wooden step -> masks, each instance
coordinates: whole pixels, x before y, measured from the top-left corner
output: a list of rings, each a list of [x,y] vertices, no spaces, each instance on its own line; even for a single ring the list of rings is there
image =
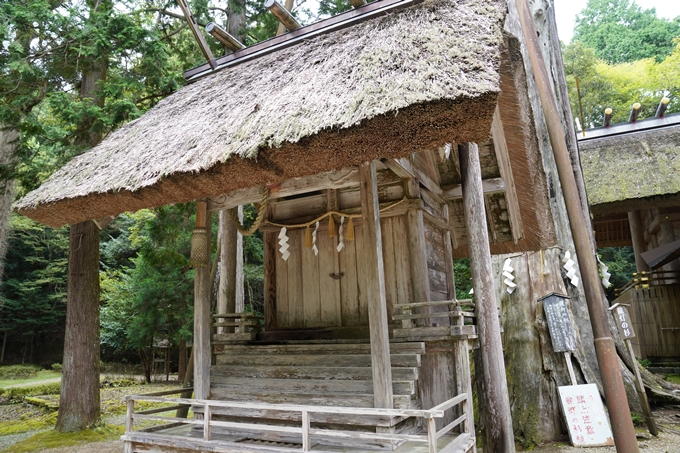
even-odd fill
[[[276,404],[311,405],[316,406],[353,407],[362,407],[367,408],[374,407],[374,399],[372,394],[345,394],[323,393],[291,393],[271,391],[265,392],[257,390],[251,391],[235,391],[216,385],[211,387],[211,399],[226,401],[257,402]],[[394,408],[407,409],[413,408],[414,403],[410,395],[394,395]]]
[[[216,363],[220,365],[224,364],[235,365],[264,366],[298,366],[302,367],[311,366],[340,367],[371,367],[371,355],[359,354],[348,354],[324,355],[320,354],[304,355],[257,355],[235,354],[216,354]],[[421,362],[419,354],[391,354],[391,365],[394,367],[415,367],[420,366]]]
[[[369,367],[320,367],[276,366],[245,366],[215,365],[211,367],[211,377],[216,376],[241,377],[248,378],[309,379],[330,379],[353,380],[368,380],[372,379],[372,369]],[[392,367],[392,377],[396,380],[418,380],[418,367]]]
[[[213,352],[217,354],[221,353],[255,355],[278,355],[283,354],[300,355],[323,354],[370,354],[371,350],[370,343],[318,343],[314,344],[288,344],[266,345],[219,344],[213,344]],[[425,354],[425,342],[390,342],[390,349],[392,354]]]
[[[373,393],[373,385],[372,380],[342,380],[338,379],[328,380],[306,379],[256,379],[221,376],[211,376],[211,385],[218,385],[225,388],[229,388],[235,391],[245,389],[251,390],[255,389],[270,390],[275,389],[281,392],[307,392],[314,393],[329,392],[338,394],[343,393],[353,394],[356,393]],[[410,380],[403,381],[393,381],[393,395],[415,395],[416,387],[415,382]]]

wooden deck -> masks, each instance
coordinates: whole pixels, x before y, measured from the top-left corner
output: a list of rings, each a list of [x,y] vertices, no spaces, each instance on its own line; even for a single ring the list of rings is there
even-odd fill
[[[470,403],[468,394],[461,394],[430,409],[387,409],[272,404],[235,401],[220,401],[165,397],[169,392],[162,395],[126,396],[128,407],[126,432],[122,439],[125,444],[125,453],[142,452],[170,453],[209,452],[234,453],[349,452],[364,453],[384,450],[402,452],[453,453],[465,453],[476,450],[474,434],[466,431],[472,424],[467,422],[466,412],[438,431],[436,421],[457,406]],[[311,420],[314,414],[333,414],[349,418],[366,416],[413,418],[413,429],[411,434],[397,433],[392,429],[384,428],[349,430],[334,425],[316,424]],[[299,422],[276,423],[269,419],[245,422],[215,420],[212,415],[226,409],[252,410],[255,414],[270,411],[293,413],[300,415]],[[196,414],[196,418],[180,418],[162,414],[190,405]],[[138,430],[134,430],[135,422],[161,421],[167,424]],[[135,402],[153,403],[156,407],[135,413]]]

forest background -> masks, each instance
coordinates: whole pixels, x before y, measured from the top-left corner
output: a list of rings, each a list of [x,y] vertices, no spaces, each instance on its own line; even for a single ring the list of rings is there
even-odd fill
[[[136,118],[184,85],[183,71],[203,62],[201,54],[174,0],[0,0],[0,197],[0,261],[5,265],[0,288],[0,363],[36,363],[46,366],[62,361],[66,299],[68,228],[52,229],[8,211],[11,202],[36,187],[64,163],[83,152],[121,125]],[[184,349],[192,337],[193,273],[189,265],[190,237],[194,220],[192,203],[119,214],[101,233],[101,360],[141,363],[148,369],[153,341],[167,340],[176,352]],[[588,128],[602,125],[605,107],[613,108],[613,122],[626,122],[632,103],[642,103],[640,118],[652,117],[662,96],[670,99],[668,113],[680,111],[680,18],[666,20],[628,0],[591,0],[577,18],[572,41],[562,45],[572,110]],[[199,23],[218,22],[249,46],[275,35],[278,24],[258,0],[194,0],[189,3]],[[258,232],[244,240],[244,287],[246,310],[261,311],[263,296],[263,242]],[[631,247],[599,249],[603,260],[610,267],[614,287],[622,286],[635,270]],[[349,9],[349,2],[322,0],[319,4],[303,0],[292,11],[301,23],[309,23]],[[458,298],[465,298],[471,286],[467,259],[455,262]],[[209,34],[206,38],[216,56],[226,52]],[[579,110],[575,78],[579,78],[583,111]],[[246,223],[251,221],[255,212],[252,206],[245,208]]]

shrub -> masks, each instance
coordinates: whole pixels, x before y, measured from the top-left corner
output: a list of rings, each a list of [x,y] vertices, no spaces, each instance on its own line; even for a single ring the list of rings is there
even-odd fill
[[[5,366],[0,367],[0,379],[24,379],[33,378],[41,368],[40,366],[29,364],[23,364],[19,365],[15,365]]]
[[[0,388],[0,396],[12,399],[35,395],[55,395],[60,393],[60,388],[61,384],[57,382],[58,383],[45,384],[41,385],[20,387]]]
[[[58,372],[62,372],[62,364],[58,363],[55,363],[51,365],[51,369],[54,371]]]

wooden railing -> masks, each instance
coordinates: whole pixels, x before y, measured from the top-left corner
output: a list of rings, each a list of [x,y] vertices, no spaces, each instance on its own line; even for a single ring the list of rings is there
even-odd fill
[[[215,314],[211,317],[217,321],[212,324],[214,337],[213,339],[219,341],[246,340],[250,341],[255,340],[257,335],[262,329],[264,321],[264,316],[249,313],[225,313],[221,314]],[[239,328],[237,332],[234,332],[235,328]]]
[[[637,289],[641,288],[645,289],[654,286],[673,284],[680,284],[680,271],[651,271],[649,272],[641,272],[633,273],[633,279],[631,280],[620,289],[615,290],[615,295],[618,296],[631,288]]]
[[[193,399],[183,398],[168,398],[158,394],[126,396],[127,408],[126,432],[122,439],[126,442],[126,451],[130,450],[129,443],[135,441],[134,422],[141,420],[153,420],[170,422],[169,427],[183,424],[203,426],[203,440],[196,447],[199,451],[207,445],[211,445],[226,448],[231,446],[242,452],[245,444],[213,439],[212,428],[229,428],[242,431],[267,432],[283,435],[299,435],[301,439],[301,449],[296,451],[309,452],[311,447],[311,436],[339,439],[366,440],[376,440],[396,443],[408,441],[426,443],[430,453],[444,453],[465,452],[474,442],[474,436],[465,429],[470,424],[462,425],[462,433],[438,450],[438,440],[466,421],[468,417],[464,410],[462,415],[441,429],[436,430],[436,419],[443,417],[446,411],[462,403],[472,404],[465,392],[428,410],[406,409],[357,408],[291,405]],[[310,422],[310,414],[341,414],[349,417],[358,416],[413,417],[422,418],[427,431],[426,435],[363,432],[312,428]],[[215,408],[232,408],[300,413],[302,426],[286,426],[213,420],[212,413]],[[190,406],[203,411],[203,419],[182,418],[157,415],[163,412],[173,411],[180,407]],[[181,434],[160,432],[163,427],[153,427],[153,438],[179,439],[185,445],[194,439]],[[172,404],[172,406],[157,408],[135,412],[135,402],[144,402]],[[175,391],[160,393],[167,394],[185,392],[186,388]]]
[[[474,304],[471,299],[453,300],[411,303],[394,305],[394,311],[393,320],[402,322],[402,329],[394,329],[393,334],[395,338],[458,337],[472,337],[476,335]],[[439,326],[435,324],[434,319],[451,318],[451,325]],[[444,306],[448,311],[431,311]]]

